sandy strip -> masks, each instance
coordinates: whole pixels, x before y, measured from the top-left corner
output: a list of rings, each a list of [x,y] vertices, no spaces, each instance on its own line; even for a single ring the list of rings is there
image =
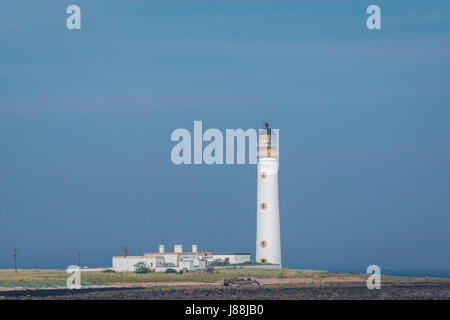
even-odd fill
[[[290,278],[257,278],[256,280],[262,285],[274,285],[281,284],[279,285],[297,284],[328,283],[332,282],[336,283],[343,282],[352,282],[359,283],[367,281],[359,277],[344,276],[342,277],[327,277],[319,279],[309,278],[300,278],[296,277]]]

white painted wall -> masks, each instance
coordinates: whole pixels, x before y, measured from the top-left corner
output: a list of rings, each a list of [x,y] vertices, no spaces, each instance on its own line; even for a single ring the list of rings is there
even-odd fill
[[[177,255],[175,254],[163,254],[162,256],[164,259],[166,264],[167,263],[171,263],[175,266],[177,266],[178,260]]]
[[[132,272],[136,271],[134,265],[139,262],[146,262],[150,269],[155,269],[156,265],[156,257],[140,256],[128,256],[126,257],[120,256],[118,257],[113,257],[112,262],[113,266],[112,267],[114,271],[121,272]]]
[[[240,264],[248,262],[250,262],[250,254],[213,254],[212,257],[212,261],[215,261],[220,260],[225,261],[228,257],[230,265],[231,264]]]
[[[191,269],[193,269],[193,265],[194,265],[193,261],[189,260],[183,260],[185,261],[180,261],[180,264],[179,265],[181,269],[193,270]]]

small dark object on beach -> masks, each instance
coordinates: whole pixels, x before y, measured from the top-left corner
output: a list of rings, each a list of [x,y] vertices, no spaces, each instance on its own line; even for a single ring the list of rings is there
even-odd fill
[[[167,268],[165,271],[165,273],[175,273],[176,275],[177,271],[175,269],[171,268]]]
[[[101,272],[108,273],[116,273],[116,271],[112,269],[106,269]]]
[[[251,285],[255,285],[260,286],[259,282],[257,280],[253,280],[250,278],[246,278],[248,279],[224,279],[223,284],[225,286],[234,286]]]

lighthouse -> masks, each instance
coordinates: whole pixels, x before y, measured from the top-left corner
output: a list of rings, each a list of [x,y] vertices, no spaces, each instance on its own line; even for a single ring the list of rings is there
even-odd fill
[[[259,130],[258,156],[257,165],[257,224],[256,247],[256,262],[261,263],[278,264],[280,268],[281,266],[280,220],[279,213],[278,182],[279,153],[278,130],[271,130],[266,122],[265,128]]]

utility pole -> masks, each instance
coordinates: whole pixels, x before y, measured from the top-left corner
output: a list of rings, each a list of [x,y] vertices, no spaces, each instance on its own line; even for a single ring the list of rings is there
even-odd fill
[[[78,265],[81,269],[81,265],[80,258],[81,253],[79,250],[78,253]]]
[[[17,273],[17,249],[14,249],[14,255],[13,253],[14,261],[15,273]]]

